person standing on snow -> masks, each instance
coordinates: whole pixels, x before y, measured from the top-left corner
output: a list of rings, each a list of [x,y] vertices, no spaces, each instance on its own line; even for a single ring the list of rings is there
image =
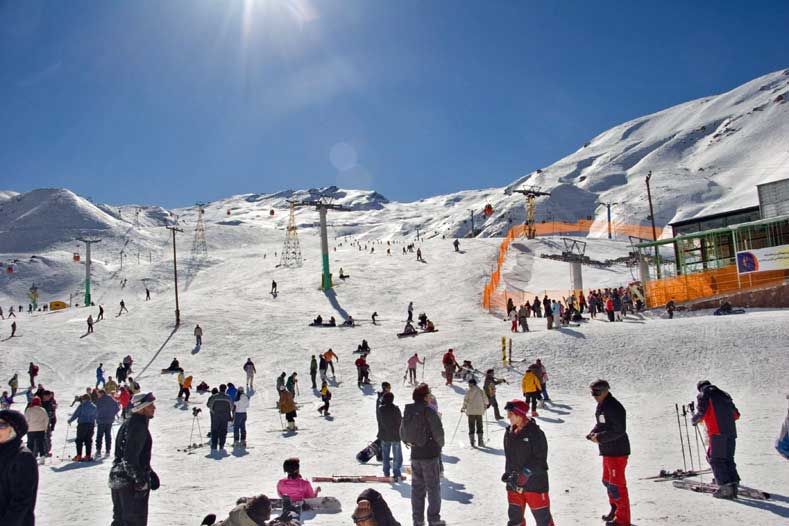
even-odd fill
[[[540,380],[541,386],[541,395],[540,408],[545,408],[545,402],[550,400],[547,389],[547,383],[548,377],[545,366],[538,357],[534,365],[535,372],[537,373]]]
[[[76,462],[81,461],[92,461],[91,453],[96,417],[96,407],[91,401],[89,396],[86,394],[81,396],[81,402],[77,409],[68,420],[69,426],[75,419],[78,422],[76,436],[76,441],[77,455],[71,459]],[[82,456],[83,445],[85,449],[86,455]]]
[[[322,382],[327,382],[327,377],[328,363],[325,358],[324,354],[320,354],[319,357],[319,366],[318,366],[320,378]]]
[[[11,333],[10,337],[12,338],[16,336],[15,335],[17,327],[16,321],[13,321],[11,325]]]
[[[14,398],[18,389],[18,375],[16,372],[11,378],[8,383],[8,384],[11,389],[11,398]]]
[[[518,313],[519,324],[523,332],[529,332],[528,321],[528,313],[529,315],[526,305],[526,303],[519,308]]]
[[[704,422],[707,430],[709,447],[708,460],[719,489],[712,495],[718,498],[729,499],[736,498],[740,478],[737,471],[734,458],[737,434],[736,421],[741,416],[730,395],[706,380],[697,383],[697,389],[699,393],[697,397],[696,412],[692,417],[692,422],[695,427],[699,422]]]
[[[146,296],[145,300],[148,301],[151,299],[150,292],[150,291],[146,286],[145,290]]]
[[[402,422],[402,417],[400,408],[394,404],[394,394],[390,392],[386,392],[382,395],[380,404],[377,412],[378,426],[378,438],[381,442],[384,476],[388,477],[392,474],[394,483],[402,479],[402,449],[400,437],[400,426]],[[393,465],[390,464],[393,459]]]
[[[247,413],[250,402],[249,398],[245,393],[243,388],[239,387],[234,400],[233,425],[233,433],[234,439],[233,446],[246,447],[246,429]]]
[[[534,417],[538,416],[537,409],[537,405],[542,387],[538,371],[536,371],[534,365],[531,365],[527,370],[522,380],[522,391],[526,404],[531,406],[531,416]]]
[[[93,333],[94,331],[93,324],[94,326],[94,321],[91,313],[88,317],[87,320],[87,334]]]
[[[315,355],[312,355],[311,358],[309,372],[311,380],[312,388],[313,390],[317,389],[316,379],[318,368],[318,364]]]
[[[120,316],[124,311],[128,313],[128,309],[126,308],[124,300],[122,299],[120,302],[120,310],[118,316]]]
[[[30,406],[26,409],[24,414],[28,427],[28,433],[27,447],[33,453],[34,457],[41,457],[40,463],[43,463],[44,459],[47,455],[48,450],[46,447],[46,435],[49,425],[49,417],[45,409],[41,405],[41,400],[38,396],[34,396],[31,400]]]
[[[224,384],[219,385],[219,393],[210,397],[207,403],[211,417],[211,451],[213,452],[219,449],[224,449],[226,440],[228,423],[231,419],[233,403],[226,393],[227,386]]]
[[[100,363],[96,370],[96,383],[95,387],[98,388],[100,383],[103,387],[105,385],[104,372],[103,367],[103,363]]]
[[[38,484],[38,468],[34,455],[22,445],[22,439],[29,429],[24,416],[19,412],[7,409],[0,411],[0,457],[3,473],[0,479],[0,524],[8,525],[31,526],[35,523],[35,509]]]
[[[202,339],[203,331],[199,324],[197,324],[194,330],[194,335],[196,339],[196,346],[201,346],[202,344]]]
[[[160,485],[159,477],[150,465],[152,445],[152,439],[149,429],[149,424],[155,413],[155,396],[151,393],[135,395],[130,405],[132,415],[123,423],[117,433],[113,464],[109,476],[109,486],[111,490],[113,509],[113,525],[146,526],[148,521],[148,503],[150,492],[158,489]]]
[[[453,349],[450,348],[444,355],[442,359],[442,364],[444,367],[444,372],[446,381],[445,385],[452,385],[453,380],[455,371],[458,369],[458,365],[453,353]]]
[[[511,332],[517,332],[518,322],[518,314],[517,309],[513,308],[509,313],[508,315],[509,319],[511,322]]]
[[[496,420],[501,420],[503,417],[500,412],[496,397],[496,385],[502,383],[506,383],[506,379],[496,379],[494,373],[494,369],[487,369],[485,377],[483,387],[485,394],[488,398],[490,407],[491,405],[494,409],[494,415]]]
[[[599,453],[603,458],[603,484],[607,490],[611,509],[608,515],[602,516],[608,526],[630,525],[630,506],[625,474],[626,465],[631,451],[628,436],[626,430],[626,411],[622,405],[610,392],[610,386],[606,380],[597,380],[590,385],[591,393],[597,403],[595,415],[596,424],[592,430],[587,436],[589,440],[598,444]]]
[[[104,319],[104,310],[103,305],[100,304],[99,307],[99,312],[96,321],[100,321]]]
[[[298,429],[295,423],[295,419],[297,416],[296,405],[292,394],[282,385],[279,389],[279,409],[280,413],[285,415],[287,423],[287,431],[295,431]]]
[[[420,360],[417,352],[415,352],[413,356],[408,359],[407,364],[407,371],[409,382],[415,386],[417,382],[416,377],[416,373],[417,365],[420,364],[424,365],[425,361],[424,359]]]
[[[95,449],[97,458],[101,456],[102,446],[102,439],[104,442],[107,455],[111,454],[112,438],[111,433],[114,420],[120,409],[119,405],[105,390],[99,390],[100,396],[97,400],[96,405],[96,420],[97,428]]]
[[[29,363],[28,373],[30,381],[30,384],[31,388],[35,386],[35,378],[38,374],[39,370],[39,367],[32,362]]]
[[[558,329],[559,327],[559,322],[561,314],[561,305],[556,300],[552,300],[551,306],[552,312],[552,319],[554,327]]]
[[[326,382],[322,382],[320,393],[323,404],[322,406],[318,408],[318,412],[324,416],[329,416],[330,401],[332,397],[331,393]]]
[[[286,388],[295,398],[297,394],[297,386],[298,382],[297,377],[297,373],[294,371],[287,379],[285,386]]]
[[[505,405],[509,422],[504,435],[505,471],[500,479],[506,484],[509,517],[508,526],[520,526],[525,524],[524,514],[527,504],[535,520],[536,526],[554,526],[550,510],[548,471],[547,457],[548,449],[546,437],[535,421],[528,416],[528,404],[519,400],[512,400]]]
[[[335,359],[339,362],[339,358],[334,351],[330,348],[324,355],[327,362],[329,368],[331,368],[333,379],[335,376],[335,369],[333,363]]]
[[[250,357],[248,359],[244,365],[243,368],[246,374],[246,383],[247,391],[253,390],[254,377],[256,373],[256,368]]]
[[[413,302],[409,302],[407,310],[407,323],[413,323]]]
[[[477,435],[479,448],[485,446],[483,438],[484,434],[483,423],[483,416],[488,406],[489,401],[486,395],[477,385],[477,380],[472,377],[468,382],[469,387],[464,397],[463,403],[461,411],[466,413],[468,421],[469,442],[471,447],[475,447],[474,437],[475,431]]]

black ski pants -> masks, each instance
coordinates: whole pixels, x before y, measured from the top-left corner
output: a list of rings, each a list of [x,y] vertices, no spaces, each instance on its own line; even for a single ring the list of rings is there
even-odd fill
[[[96,455],[100,454],[102,447],[102,438],[104,441],[106,453],[111,453],[112,440],[111,433],[112,427],[112,423],[105,424],[101,423],[97,424],[96,445]]]
[[[497,420],[502,419],[502,418],[495,394],[494,396],[489,397],[490,406],[493,407],[494,411],[494,416]]]
[[[212,418],[211,425],[211,449],[214,450],[225,447],[226,438],[228,430],[228,420],[221,418]]]
[[[46,440],[46,431],[37,431],[35,432],[28,432],[27,447],[33,453],[34,457],[45,456],[47,455]]]
[[[482,415],[467,415],[468,423],[468,433],[471,435],[475,434],[483,435],[483,428]]]
[[[537,403],[540,396],[540,392],[538,391],[532,392],[524,393],[525,401],[528,406],[531,402],[531,411],[536,412],[537,407]]]
[[[150,491],[139,492],[135,492],[132,485],[118,489],[112,489],[111,492],[113,507],[113,518],[111,526],[147,526],[148,516],[148,503]]]
[[[312,389],[317,389],[316,380],[317,371],[315,370],[310,370],[310,376],[312,385]]]
[[[77,423],[76,443],[77,453],[81,457],[84,445],[86,455],[90,457],[92,449],[92,444],[94,432],[94,423]]]
[[[708,460],[713,472],[716,482],[720,485],[731,483],[738,483],[740,480],[734,459],[736,444],[736,437],[731,435],[712,435],[709,440]]]

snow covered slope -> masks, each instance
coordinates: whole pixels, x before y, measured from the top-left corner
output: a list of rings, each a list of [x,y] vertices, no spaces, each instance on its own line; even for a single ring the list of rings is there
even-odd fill
[[[375,437],[375,391],[383,380],[394,384],[395,402],[402,406],[410,401],[410,388],[402,382],[406,359],[416,351],[427,360],[423,375],[437,396],[446,434],[443,516],[451,526],[474,526],[506,523],[507,502],[500,476],[504,469],[501,423],[488,422],[488,450],[471,450],[460,410],[465,385],[444,386],[440,374],[440,356],[450,346],[480,369],[494,367],[510,384],[500,386],[499,403],[520,396],[520,371],[538,356],[547,364],[553,401],[537,420],[548,437],[552,508],[557,524],[600,524],[598,517],[608,509],[596,447],[583,438],[594,423],[594,405],[586,386],[597,377],[606,377],[628,410],[628,429],[634,449],[627,469],[634,521],[638,526],[703,525],[713,516],[719,526],[783,523],[789,474],[771,446],[785,414],[786,343],[789,312],[764,311],[726,318],[702,314],[670,320],[647,316],[613,324],[597,321],[548,333],[540,320],[532,320],[532,332],[510,335],[507,324],[480,309],[480,294],[497,253],[498,239],[462,240],[460,254],[453,251],[451,240],[433,239],[421,243],[426,264],[401,254],[401,243],[414,241],[396,236],[394,255],[386,256],[384,242],[371,254],[338,239],[330,260],[335,276],[341,266],[351,277],[328,295],[318,290],[320,275],[319,240],[313,228],[300,231],[305,261],[300,269],[275,268],[284,235],[261,218],[254,223],[254,208],[230,212],[245,223],[218,225],[226,212],[214,206],[206,217],[210,264],[196,269],[187,288],[181,281],[181,329],[173,331],[174,305],[169,252],[161,252],[151,263],[131,261],[121,271],[115,262],[96,266],[94,296],[106,306],[107,319],[96,324],[96,332],[84,338],[86,316],[97,308],[73,308],[59,312],[18,315],[18,338],[7,340],[9,320],[0,321],[0,376],[4,381],[16,370],[22,380],[29,360],[42,364],[39,380],[56,391],[60,406],[53,453],[75,455],[73,425],[66,440],[71,397],[94,383],[94,368],[102,361],[110,374],[127,352],[135,356],[135,379],[157,396],[157,414],[151,425],[154,443],[152,464],[161,477],[162,488],[151,496],[150,526],[195,525],[210,511],[223,517],[240,495],[274,494],[283,458],[299,456],[305,476],[336,474],[381,474],[380,464],[357,465],[353,455]],[[709,378],[731,393],[744,417],[739,421],[738,464],[744,482],[778,494],[777,500],[765,503],[730,503],[672,488],[669,484],[638,480],[661,469],[682,467],[673,404],[691,401],[699,378]],[[175,451],[189,443],[193,412],[175,401],[177,386],[174,376],[158,374],[175,355],[197,382],[244,384],[243,362],[251,356],[258,370],[248,423],[250,449],[211,457],[205,449],[191,456]],[[37,524],[85,526],[110,523],[111,507],[107,479],[110,461],[89,464],[54,461],[41,468]],[[309,386],[309,357],[331,347],[340,355],[329,420],[317,415],[318,398]],[[275,407],[274,379],[281,371],[300,373],[298,435],[283,436]],[[340,497],[344,512],[307,519],[305,526],[349,525],[355,499],[365,485],[322,483],[323,493]],[[440,332],[398,341],[408,300],[435,321]],[[410,483],[377,485],[404,526],[410,524]],[[352,351],[363,337],[370,343],[373,386],[357,389]],[[347,311],[363,323],[358,328],[313,328],[306,325],[316,314],[340,316]],[[45,260],[25,279],[58,282],[64,269]],[[500,337],[513,336],[514,369],[500,367]],[[192,392],[192,405],[204,408],[199,420],[204,434],[208,427],[205,396]],[[594,257],[619,255],[619,248],[595,243]],[[195,349],[192,329],[197,322],[204,328],[203,346]],[[0,290],[0,304],[20,302],[7,288]],[[153,300],[144,302],[143,279],[152,280]],[[160,227],[146,231],[164,246],[168,240]],[[525,241],[535,254],[552,240]],[[117,317],[117,304],[123,297],[131,312]],[[280,295],[275,298],[268,293],[271,279],[278,280]],[[373,309],[381,315],[378,327],[367,323]],[[304,211],[302,221],[315,221],[315,212]],[[552,279],[550,271],[539,279],[548,288]],[[189,267],[189,255],[182,256],[180,268]],[[548,271],[555,262],[539,259]]]

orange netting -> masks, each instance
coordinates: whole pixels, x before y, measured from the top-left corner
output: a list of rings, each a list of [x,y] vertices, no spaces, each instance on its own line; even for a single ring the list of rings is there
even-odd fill
[[[537,293],[528,291],[497,291],[501,277],[501,269],[505,260],[510,243],[513,239],[524,236],[526,231],[526,225],[522,224],[511,227],[499,248],[497,267],[491,276],[483,291],[482,307],[489,309],[505,310],[507,298],[512,298],[516,304],[522,304],[528,299],[533,299]],[[594,220],[581,220],[575,223],[557,222],[546,222],[534,224],[536,234],[542,236],[554,234],[588,234],[592,229]],[[651,226],[616,224],[612,232],[618,236],[625,235],[649,239],[653,237]],[[559,290],[551,291],[543,290],[541,294],[547,294],[551,297],[562,297],[568,294],[570,290]],[[663,228],[657,228],[657,235],[658,239],[662,236]],[[607,226],[598,232],[607,233]]]

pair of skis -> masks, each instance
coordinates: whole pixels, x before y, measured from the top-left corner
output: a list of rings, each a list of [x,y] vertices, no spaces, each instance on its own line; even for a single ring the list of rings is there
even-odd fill
[[[331,476],[322,476],[312,477],[312,482],[337,483],[369,483],[373,482],[388,483],[394,482],[394,477],[378,476],[356,475],[333,475]],[[405,480],[406,476],[400,476],[401,480]]]
[[[700,493],[715,493],[718,489],[718,485],[713,483],[706,483],[697,481],[685,480],[675,480],[672,484],[676,488],[689,490]],[[767,492],[744,486],[738,486],[737,492],[738,496],[742,496],[753,499],[760,500],[767,500],[771,498],[771,495]]]

